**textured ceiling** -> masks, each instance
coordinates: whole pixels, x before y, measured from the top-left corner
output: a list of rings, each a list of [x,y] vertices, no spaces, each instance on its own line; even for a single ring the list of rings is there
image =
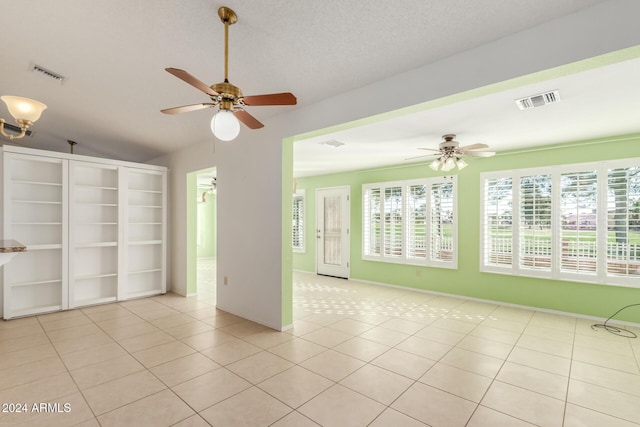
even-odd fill
[[[207,101],[206,96],[165,72],[166,67],[183,68],[208,84],[223,80],[223,29],[216,12],[223,3],[209,0],[111,0],[107,1],[65,0],[52,1],[22,0],[18,1],[2,0],[0,60],[0,93],[32,97],[50,106],[33,128],[34,136],[23,140],[22,145],[66,152],[68,139],[77,141],[76,153],[142,161],[194,144],[212,140],[208,123],[212,114],[210,109],[177,116],[165,116],[158,111],[163,108]],[[574,12],[600,2],[596,0],[407,0],[385,1],[342,0],[304,1],[279,0],[267,1],[229,0],[223,4],[236,10],[240,20],[230,28],[230,80],[249,95],[285,91],[296,93],[300,107],[438,60]],[[35,63],[66,77],[62,86],[29,71]],[[294,107],[250,108],[251,113],[268,124],[268,118]],[[10,118],[2,105],[0,117]]]

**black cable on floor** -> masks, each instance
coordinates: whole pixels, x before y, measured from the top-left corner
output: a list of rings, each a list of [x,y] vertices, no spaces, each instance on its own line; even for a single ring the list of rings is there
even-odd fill
[[[635,304],[631,304],[623,307],[617,311],[615,313],[605,320],[605,322],[601,324],[594,324],[590,327],[595,330],[599,328],[604,329],[612,334],[628,338],[637,338],[637,334],[629,330],[622,328],[608,325],[609,320],[610,320],[619,313],[624,310],[630,307],[636,306],[640,306],[640,302]]]

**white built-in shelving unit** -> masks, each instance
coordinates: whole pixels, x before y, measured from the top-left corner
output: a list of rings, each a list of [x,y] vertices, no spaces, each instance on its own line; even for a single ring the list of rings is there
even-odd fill
[[[3,318],[10,318],[158,294],[166,292],[166,168],[76,155],[5,146],[2,150],[3,178],[3,239],[16,239],[27,246],[27,252],[19,254],[3,267]]]
[[[120,213],[119,208],[119,166],[85,162],[71,160],[69,168],[70,227],[69,290],[69,308],[116,301],[118,294],[118,262]]]
[[[3,294],[6,318],[64,309],[68,308],[67,288],[68,272],[68,255],[66,249],[68,242],[68,206],[67,163],[61,159],[36,157],[27,155],[6,153],[3,170],[4,190],[3,224],[6,235],[27,245],[28,251],[13,258],[11,262],[4,266],[6,285]]]
[[[166,249],[164,243],[166,239],[166,208],[166,174],[157,171],[139,170],[128,169],[125,176],[127,209],[124,210],[125,216],[124,233],[126,245],[123,252],[125,256],[123,261],[127,278],[127,286],[124,290],[125,299],[152,295],[160,292],[160,284],[166,282],[166,275],[162,260],[166,258]]]

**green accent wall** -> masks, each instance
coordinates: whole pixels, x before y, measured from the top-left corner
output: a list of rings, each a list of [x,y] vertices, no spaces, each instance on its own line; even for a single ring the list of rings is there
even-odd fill
[[[197,246],[197,258],[209,258],[216,257],[217,250],[216,243],[216,228],[217,224],[216,211],[216,194],[206,194],[206,202],[202,202],[202,194],[209,190],[209,188],[198,188],[198,201],[197,205],[198,215],[198,225],[199,243]]]
[[[306,253],[289,253],[293,258],[293,270],[315,272],[315,241],[313,233],[315,225],[315,192],[317,188],[347,185],[351,188],[351,210],[350,273],[352,279],[397,285],[406,287],[559,311],[606,318],[625,305],[640,302],[640,289],[523,277],[480,272],[480,173],[484,172],[640,157],[640,134],[560,144],[533,149],[501,153],[493,158],[471,158],[467,168],[458,173],[458,270],[451,270],[362,260],[362,184],[435,176],[443,174],[427,168],[428,162],[302,178],[297,178],[297,188],[306,190],[306,222],[305,227]],[[619,314],[616,319],[640,323],[640,308],[634,307]],[[291,224],[289,207],[289,229]]]

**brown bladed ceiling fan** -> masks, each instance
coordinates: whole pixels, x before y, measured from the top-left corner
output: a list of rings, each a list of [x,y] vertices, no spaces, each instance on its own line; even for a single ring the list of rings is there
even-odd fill
[[[224,25],[224,81],[209,86],[183,70],[175,68],[166,68],[166,71],[208,95],[211,102],[201,103],[164,109],[160,112],[167,114],[175,114],[193,111],[218,106],[220,111],[214,116],[211,125],[213,133],[221,140],[230,140],[237,136],[239,129],[238,120],[251,129],[257,129],[265,126],[245,110],[244,106],[259,106],[296,105],[297,101],[296,97],[289,92],[248,96],[244,96],[240,88],[230,83],[228,79],[228,32],[229,26],[237,22],[237,14],[229,8],[224,6],[219,8],[218,14]],[[234,129],[228,130],[230,124]]]

